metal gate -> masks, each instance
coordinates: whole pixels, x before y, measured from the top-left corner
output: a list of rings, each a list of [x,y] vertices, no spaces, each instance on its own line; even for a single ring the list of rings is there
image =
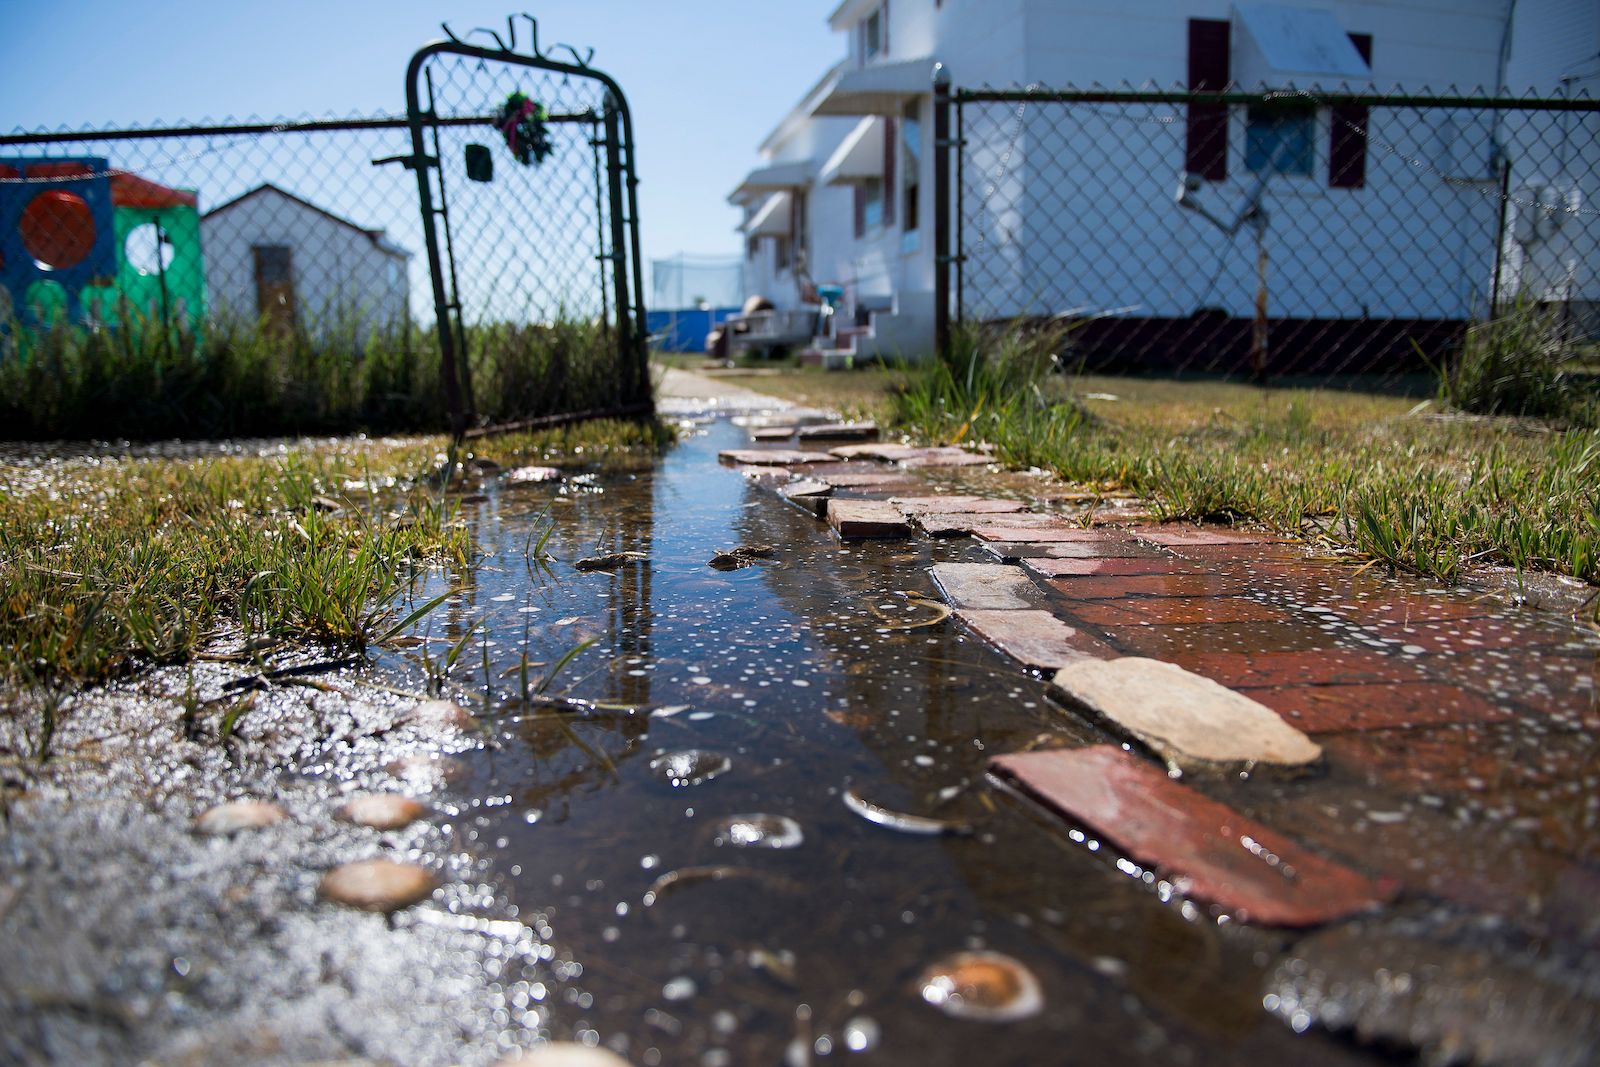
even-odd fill
[[[425,46],[413,56],[405,77],[412,155],[391,160],[415,171],[435,311],[444,398],[457,436],[485,423],[514,424],[573,414],[637,414],[650,409],[632,122],[620,85],[568,44],[541,50],[536,20],[525,15],[527,52],[518,51],[517,21],[508,18],[504,34],[479,29],[494,45],[469,44],[444,27],[448,39]]]

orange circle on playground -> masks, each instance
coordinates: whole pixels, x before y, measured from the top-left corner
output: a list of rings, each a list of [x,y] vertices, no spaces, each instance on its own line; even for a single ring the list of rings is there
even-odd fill
[[[81,196],[60,190],[47,190],[36,195],[23,210],[18,226],[25,247],[31,256],[45,269],[67,269],[83,261],[93,248],[96,232],[92,210]]]

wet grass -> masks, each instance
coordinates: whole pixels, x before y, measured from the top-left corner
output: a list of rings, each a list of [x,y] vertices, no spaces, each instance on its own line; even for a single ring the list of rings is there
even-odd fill
[[[414,568],[432,562],[466,562],[469,545],[450,498],[417,488],[374,499],[341,488],[371,468],[346,458],[296,452],[278,461],[232,458],[177,462],[154,460],[79,465],[13,488],[0,503],[0,637],[9,652],[1,668],[14,682],[53,678],[91,681],[128,672],[141,664],[184,662],[221,633],[311,642],[338,648],[364,648],[398,601]]]
[[[0,682],[29,688],[90,683],[133,672],[144,665],[187,662],[225,635],[246,643],[285,642],[360,652],[404,622],[415,577],[429,566],[468,566],[474,553],[458,502],[482,466],[649,459],[672,439],[670,429],[656,422],[601,422],[475,441],[471,450],[453,448],[442,436],[382,441],[359,439],[288,445],[271,455],[133,459],[95,454],[46,461],[19,459],[0,468]]]
[[[915,439],[938,443],[987,442],[1008,465],[1040,468],[1102,491],[1131,491],[1145,497],[1159,518],[1256,523],[1450,583],[1478,563],[1564,574],[1600,584],[1600,432],[1560,423],[1446,412],[1439,401],[1373,392],[1253,386],[1219,381],[1150,380],[1052,373],[1051,352],[1059,348],[1060,335],[963,337],[949,363],[929,362],[904,369],[831,374],[828,392]],[[791,398],[814,391],[811,382],[754,378],[740,384]]]

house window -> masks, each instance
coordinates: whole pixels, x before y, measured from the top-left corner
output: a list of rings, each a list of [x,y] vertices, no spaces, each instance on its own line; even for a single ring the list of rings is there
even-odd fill
[[[854,233],[857,238],[863,238],[869,230],[882,225],[883,219],[883,184],[880,178],[870,178],[853,185],[855,206],[855,222]]]
[[[1314,169],[1317,117],[1314,105],[1269,105],[1250,105],[1247,109],[1245,160],[1246,167],[1251,173],[1310,177]]]
[[[920,214],[920,101],[912,100],[904,106],[901,124],[900,149],[903,178],[903,196],[902,227],[906,233],[914,232],[919,228]]]
[[[791,232],[795,259],[800,266],[804,266],[808,247],[807,192],[803,189],[795,189],[792,195],[791,208]]]
[[[760,250],[760,236],[751,236],[747,238],[747,259],[753,261],[758,258]]]
[[[887,52],[886,27],[885,22],[886,4],[875,10],[861,22],[861,54],[865,63]]]
[[[791,239],[785,236],[774,237],[774,251],[775,269],[780,272],[789,268],[791,264],[793,247]]]

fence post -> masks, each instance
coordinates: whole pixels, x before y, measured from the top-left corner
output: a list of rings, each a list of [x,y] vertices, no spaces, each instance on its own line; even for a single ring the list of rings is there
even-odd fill
[[[939,358],[946,359],[950,354],[951,243],[950,222],[950,152],[957,149],[951,139],[951,84],[949,72],[942,63],[936,63],[933,72],[933,157],[935,345]]]
[[[628,224],[623,189],[623,148],[618,106],[612,94],[608,91],[605,102],[604,117],[610,221],[610,257],[616,308],[619,362],[626,366],[625,372],[618,377],[622,403],[631,403],[638,399],[638,384],[635,380],[634,358],[636,341],[630,308],[626,235]]]
[[[452,436],[459,441],[466,429],[467,418],[462,402],[456,357],[456,338],[452,331],[451,303],[446,293],[429,173],[430,166],[438,166],[440,161],[427,155],[424,138],[424,116],[419,97],[420,73],[429,53],[425,47],[412,56],[406,76],[407,118],[412,145],[410,161],[401,160],[417,174],[419,200],[436,320],[436,334],[440,350],[440,375]],[[436,123],[438,117],[430,105],[427,121]]]

